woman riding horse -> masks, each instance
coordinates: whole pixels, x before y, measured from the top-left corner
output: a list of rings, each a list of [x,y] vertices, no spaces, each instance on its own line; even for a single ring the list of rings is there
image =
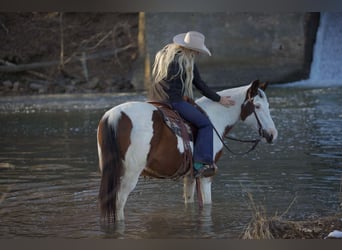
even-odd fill
[[[167,45],[156,54],[152,72],[153,82],[150,94],[151,99],[169,103],[183,118],[195,126],[199,130],[195,141],[193,157],[194,161],[194,177],[208,177],[214,175],[217,169],[213,158],[213,128],[211,123],[207,116],[201,112],[193,105],[186,101],[184,97],[189,97],[193,100],[193,85],[206,97],[225,106],[231,106],[235,104],[230,98],[230,96],[221,96],[211,90],[201,78],[197,67],[195,63],[195,56],[200,53],[211,56],[210,52],[204,44],[205,36],[197,31],[189,31],[189,32],[176,35],[173,39],[173,43]]]

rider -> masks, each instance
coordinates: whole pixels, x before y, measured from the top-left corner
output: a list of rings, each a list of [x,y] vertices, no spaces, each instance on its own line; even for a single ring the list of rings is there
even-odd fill
[[[196,55],[200,53],[211,56],[210,52],[204,43],[205,38],[203,34],[195,31],[191,31],[177,35],[173,37],[173,42],[167,45],[156,54],[152,72],[153,81],[150,91],[151,98],[155,100],[166,101],[186,120],[198,128],[198,133],[194,147],[194,177],[208,177],[214,175],[217,169],[213,159],[213,127],[208,117],[199,111],[196,107],[185,100],[185,96],[193,99],[193,85],[205,96],[213,101],[218,102],[223,105],[228,106],[235,105],[234,101],[230,99],[230,96],[221,96],[211,90],[201,78],[197,67],[194,61]]]

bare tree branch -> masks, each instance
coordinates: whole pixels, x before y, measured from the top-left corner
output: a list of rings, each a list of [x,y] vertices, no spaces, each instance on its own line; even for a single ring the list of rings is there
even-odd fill
[[[32,63],[28,64],[22,64],[18,65],[12,64],[7,63],[5,66],[0,66],[0,72],[19,72],[26,71],[34,69],[55,66],[59,64],[60,64],[60,60],[57,61],[41,62]],[[107,57],[110,56],[117,55],[117,54],[132,48],[136,48],[134,44],[129,44],[125,46],[120,48],[109,50],[104,51],[97,53],[91,54],[86,56],[87,61],[88,60]],[[70,59],[69,63],[70,62],[80,61],[82,57],[82,55],[80,56],[76,56]]]
[[[63,12],[61,12],[60,15],[59,19],[60,23],[60,58],[59,69],[62,70],[64,69],[64,36],[63,19]]]

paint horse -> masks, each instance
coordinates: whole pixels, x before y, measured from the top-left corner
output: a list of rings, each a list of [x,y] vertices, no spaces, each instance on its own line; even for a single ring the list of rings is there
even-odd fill
[[[99,123],[97,133],[97,142],[99,158],[99,167],[102,176],[99,193],[99,201],[102,217],[107,217],[109,222],[113,218],[114,222],[118,220],[124,220],[124,208],[128,197],[135,187],[140,175],[161,176],[165,177],[174,175],[182,164],[184,151],[184,141],[166,126],[161,114],[155,106],[147,102],[127,102],[112,108],[104,114]],[[222,96],[230,96],[235,102],[234,106],[226,107],[205,97],[199,98],[196,102],[206,113],[220,136],[224,137],[235,124],[240,120],[256,129],[266,142],[271,143],[277,138],[277,131],[270,114],[269,107],[265,91],[267,85],[255,80],[250,85],[224,90],[217,93]],[[197,179],[193,178],[190,170],[184,176],[184,195],[185,203],[194,203],[194,196]],[[211,189],[212,177],[202,177],[199,186],[203,204],[211,204]],[[223,142],[214,132],[214,162],[218,161],[222,153],[223,147]],[[193,143],[190,148],[193,149]]]

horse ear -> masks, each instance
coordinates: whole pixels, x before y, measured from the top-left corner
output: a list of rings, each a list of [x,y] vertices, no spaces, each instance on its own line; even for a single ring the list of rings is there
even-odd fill
[[[261,90],[265,91],[268,85],[268,82],[260,82],[259,87]]]
[[[255,80],[251,83],[251,87],[248,90],[248,94],[249,98],[251,98],[257,95],[258,94],[258,90],[260,82],[259,80]]]

